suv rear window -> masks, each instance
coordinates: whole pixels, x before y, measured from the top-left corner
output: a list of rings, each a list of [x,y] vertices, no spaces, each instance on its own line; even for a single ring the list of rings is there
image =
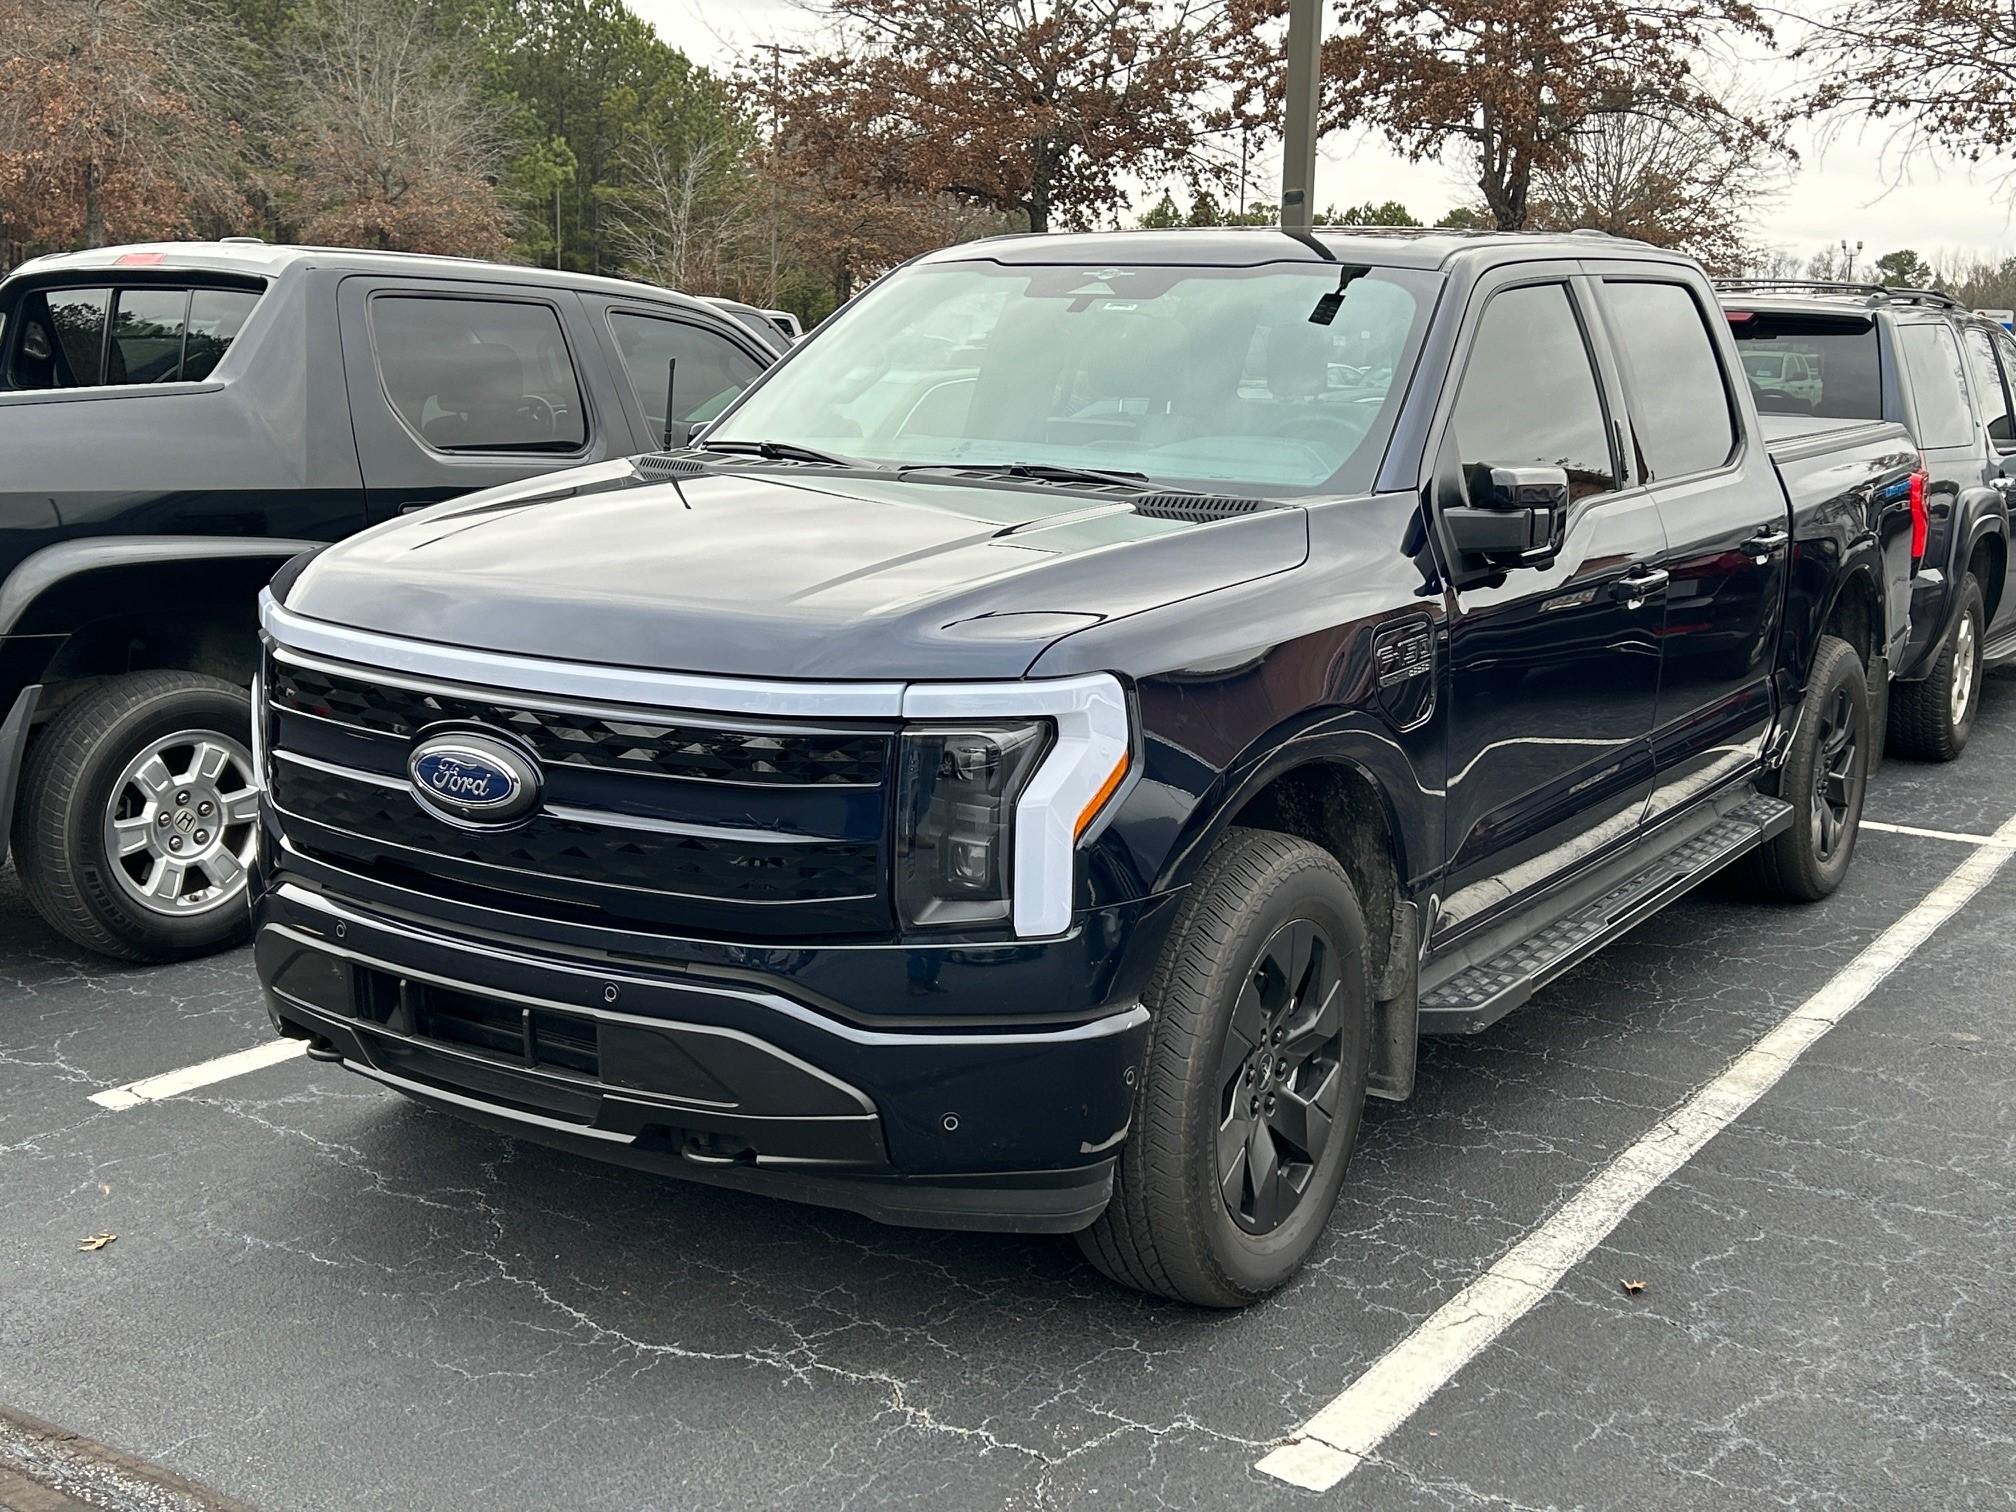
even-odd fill
[[[7,386],[15,390],[144,385],[207,379],[242,330],[260,295],[255,290],[218,287],[188,287],[152,283],[132,286],[34,289],[23,295],[13,323],[16,334],[8,351]]]
[[[1726,312],[1759,411],[1847,419],[1882,419],[1879,346],[1874,321],[1867,316],[1733,310]]]

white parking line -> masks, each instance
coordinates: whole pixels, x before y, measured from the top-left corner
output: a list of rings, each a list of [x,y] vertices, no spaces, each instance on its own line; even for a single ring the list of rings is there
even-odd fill
[[[2016,817],[1988,837],[1977,837],[1979,848],[1821,988],[1664,1120],[1616,1158],[1530,1234],[1371,1366],[1285,1443],[1257,1462],[1258,1470],[1310,1490],[1328,1490],[1349,1475],[1459,1371],[1552,1290],[1569,1271],[1609,1235],[1633,1208],[1779,1081],[1797,1060],[1996,876],[2016,849]]]
[[[90,1100],[102,1107],[115,1110],[131,1108],[149,1102],[162,1100],[291,1059],[305,1052],[305,1041],[277,1038],[271,1042],[180,1069],[91,1094]]]
[[[1962,832],[1957,832],[1869,820],[1865,818],[1860,823],[1861,828],[1896,834],[1974,845],[1989,846],[2006,844],[1995,837]]]

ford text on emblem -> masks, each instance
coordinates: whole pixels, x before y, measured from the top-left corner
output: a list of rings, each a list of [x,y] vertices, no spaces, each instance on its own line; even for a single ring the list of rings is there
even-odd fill
[[[414,747],[408,763],[409,778],[420,803],[447,818],[464,823],[491,825],[508,823],[528,815],[539,802],[540,773],[530,758],[506,743],[474,733],[456,732],[429,737]]]

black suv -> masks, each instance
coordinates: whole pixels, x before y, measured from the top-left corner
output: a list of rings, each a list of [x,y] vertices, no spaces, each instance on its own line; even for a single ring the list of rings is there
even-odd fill
[[[52,926],[93,950],[139,960],[191,954],[242,938],[254,818],[247,693],[256,661],[255,595],[286,558],[370,524],[465,492],[665,445],[669,381],[673,440],[719,411],[787,345],[703,302],[642,285],[463,260],[231,242],[109,248],[30,261],[0,285],[0,859],[8,830],[28,897]]]
[[[1911,640],[1895,668],[1888,725],[1892,749],[1920,759],[1952,760],[1963,750],[1976,715],[1986,665],[2016,658],[2016,603],[2006,591],[2009,556],[2009,504],[2016,482],[2016,426],[2012,426],[2012,394],[2016,394],[2016,340],[2000,325],[1936,291],[1861,285],[1723,281],[1717,285],[1759,408],[1769,413],[1897,420],[1917,439],[1928,481],[1923,566],[1914,583]]]
[[[887,277],[792,351],[689,449],[522,484],[386,524],[281,572],[265,598],[256,961],[277,1030],[398,1091],[501,1129],[623,1162],[919,1224],[1077,1232],[1094,1263],[1136,1287],[1231,1306],[1281,1285],[1316,1242],[1341,1186],[1366,1096],[1408,1096],[1419,1032],[1474,1033],[1699,879],[1734,862],[1768,895],[1812,900],[1839,884],[1853,853],[1871,744],[1869,691],[1907,635],[1915,448],[1897,425],[1757,417],[1706,276],[1681,257],[1605,238],[1207,231],[1009,238],[940,251]]]

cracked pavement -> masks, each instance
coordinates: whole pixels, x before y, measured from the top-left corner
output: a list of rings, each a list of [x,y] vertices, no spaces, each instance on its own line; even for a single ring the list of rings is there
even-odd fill
[[[2016,926],[2016,869],[1999,878],[1737,1122],[1627,1217],[1610,1239],[1325,1498],[1260,1476],[1253,1463],[1911,907],[1967,854],[1955,843],[1871,831],[1842,893],[1816,908],[1773,908],[1707,889],[1669,909],[1481,1037],[1426,1045],[1415,1099],[1371,1106],[1353,1175],[1315,1264],[1278,1298],[1241,1316],[1202,1313],[1114,1290],[1057,1240],[915,1232],[607,1166],[476,1130],[337,1069],[298,1059],[134,1110],[99,1110],[89,1094],[265,1041],[247,953],[166,968],[113,968],[71,952],[0,888],[0,1400],[267,1508],[966,1506],[1761,1507],[2016,1506],[2016,1037],[2005,939]],[[1956,767],[1888,764],[1872,785],[1869,818],[1986,835],[2016,809],[2016,678],[1993,679],[1973,745]],[[120,1237],[95,1254],[76,1243],[102,1230]]]

